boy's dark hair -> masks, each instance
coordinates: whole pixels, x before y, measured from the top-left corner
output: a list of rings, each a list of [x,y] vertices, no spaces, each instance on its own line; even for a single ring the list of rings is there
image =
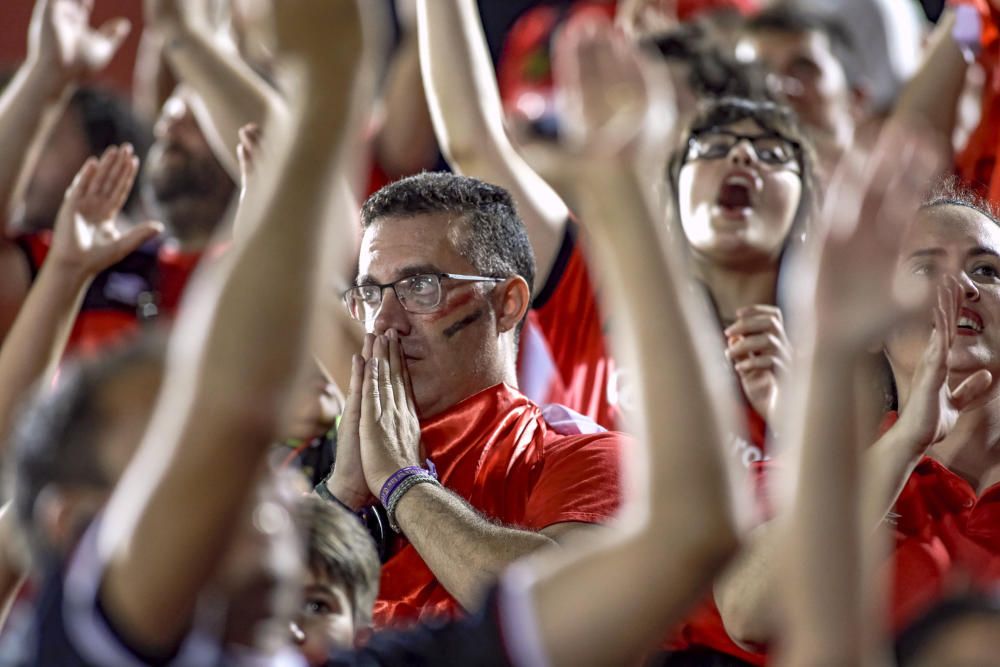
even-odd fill
[[[530,290],[534,290],[535,264],[533,250],[523,223],[519,217],[510,194],[503,188],[468,177],[439,172],[423,172],[391,183],[370,196],[361,209],[362,228],[366,228],[379,219],[390,217],[411,217],[424,214],[444,213],[461,216],[465,222],[465,232],[458,244],[458,250],[483,276],[502,278],[519,275],[525,280]]]
[[[850,32],[842,23],[831,16],[800,8],[788,3],[777,3],[751,17],[746,24],[746,32],[771,30],[776,32],[795,33],[818,32],[827,37],[833,54],[841,64],[850,85],[857,85],[863,77],[856,45]]]
[[[35,505],[43,490],[51,485],[67,487],[90,487],[110,490],[118,480],[110,478],[103,466],[105,458],[101,453],[102,435],[114,409],[103,400],[105,387],[138,371],[162,373],[165,349],[162,337],[152,336],[116,350],[101,358],[63,365],[57,388],[38,387],[14,425],[11,435],[8,485],[12,490],[13,509],[31,548],[41,554],[47,547],[33,526]]]
[[[355,629],[371,626],[373,606],[379,587],[380,565],[374,542],[356,516],[341,506],[314,496],[306,496],[302,501],[298,512],[306,534],[307,562],[310,568],[325,575],[333,582],[345,586],[350,597]]]

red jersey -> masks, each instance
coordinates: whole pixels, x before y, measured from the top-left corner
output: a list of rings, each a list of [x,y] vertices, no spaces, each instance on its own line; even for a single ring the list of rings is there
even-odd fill
[[[622,500],[620,455],[624,440],[620,434],[561,435],[545,420],[539,407],[508,385],[500,384],[480,392],[421,424],[421,438],[428,456],[436,467],[441,483],[485,516],[509,526],[538,530],[562,522],[604,523],[616,513]],[[373,614],[377,627],[442,615],[454,615],[462,610],[457,601],[443,588],[412,545],[401,537],[399,547],[382,568],[381,583]]]
[[[981,101],[981,120],[969,138],[966,147],[956,155],[956,171],[961,178],[994,203],[1000,202],[1000,173],[995,168],[1000,142],[1000,27],[1000,16],[988,0],[953,0],[953,5],[972,5],[979,13],[982,24],[981,49],[978,59],[987,74]]]
[[[67,352],[77,354],[91,354],[134,335],[139,329],[142,322],[158,315],[172,317],[176,312],[182,292],[203,253],[182,253],[163,244],[147,244],[96,277],[88,291],[68,342]],[[48,253],[51,243],[51,232],[41,232],[18,239],[18,243],[24,251],[34,278]]]
[[[605,335],[606,327],[595,287],[578,240],[579,226],[568,220],[564,239],[545,285],[535,300],[521,336],[518,374],[520,386],[528,397],[540,404],[555,403],[564,405],[610,429],[615,429],[620,407],[629,409],[634,400],[627,370],[617,366],[611,354],[610,344]],[[766,457],[767,426],[764,419],[744,400],[746,438],[734,435],[729,448],[747,467]]]
[[[899,631],[953,591],[952,586],[957,583],[970,584],[975,588],[990,589],[1000,585],[1000,483],[992,485],[980,495],[967,481],[933,458],[925,455],[909,477],[887,521],[894,526],[892,617],[893,629]],[[886,423],[895,424],[896,413],[891,413]]]
[[[604,320],[585,259],[577,241],[578,226],[571,221],[567,223],[564,239],[546,284],[535,300],[522,341],[521,372],[525,386],[540,393],[530,395],[540,403],[560,403],[586,416],[607,428],[615,429],[620,401],[629,399],[621,391],[623,383],[616,370],[605,335]],[[537,332],[537,340],[531,337]]]
[[[950,595],[955,584],[987,590],[1000,586],[1000,482],[978,495],[968,482],[931,457],[924,456],[909,477],[886,521],[893,525],[894,548],[883,573],[893,582],[891,593],[891,628],[898,633],[936,604]],[[717,609],[713,604],[702,608],[695,617],[699,626],[686,637],[689,646],[703,646],[739,657],[756,665],[766,665],[767,655],[743,651],[727,636]],[[776,463],[767,461],[755,465],[753,470],[761,495],[767,495],[765,486]],[[882,434],[895,423],[898,414],[892,412],[882,421]]]

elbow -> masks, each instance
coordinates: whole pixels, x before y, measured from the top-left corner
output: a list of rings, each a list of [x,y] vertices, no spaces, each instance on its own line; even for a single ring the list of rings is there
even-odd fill
[[[716,585],[714,598],[725,629],[730,638],[740,647],[749,651],[754,651],[767,644],[770,633],[767,620],[768,613],[753,595],[739,590],[727,590],[726,586]]]

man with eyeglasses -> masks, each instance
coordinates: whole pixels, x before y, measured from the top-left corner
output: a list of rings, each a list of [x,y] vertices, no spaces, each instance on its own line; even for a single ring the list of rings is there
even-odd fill
[[[362,208],[363,237],[356,284],[343,295],[350,314],[364,325],[367,335],[362,357],[355,357],[350,393],[339,435],[337,458],[332,475],[316,491],[357,511],[378,504],[399,536],[390,546],[374,613],[377,626],[473,608],[498,573],[520,556],[563,542],[566,537],[608,520],[621,503],[619,453],[623,437],[604,431],[589,421],[561,421],[558,433],[541,409],[516,390],[517,335],[530,304],[535,268],[532,248],[509,194],[501,188],[459,175],[426,173],[393,183],[373,195]]]

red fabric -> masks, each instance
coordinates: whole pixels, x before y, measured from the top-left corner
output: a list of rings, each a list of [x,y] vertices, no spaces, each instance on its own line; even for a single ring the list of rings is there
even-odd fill
[[[887,521],[894,524],[894,549],[883,573],[893,581],[891,597],[891,626],[895,632],[900,631],[948,595],[956,585],[986,590],[1000,586],[1000,483],[993,485],[978,496],[969,483],[936,460],[925,455],[907,480]],[[705,646],[737,656],[757,665],[765,664],[767,655],[742,652],[726,635],[716,607],[705,605],[694,617],[703,626],[682,636],[690,645]],[[763,461],[752,467],[761,491],[779,462]],[[897,413],[891,411],[883,420],[880,431],[884,433],[896,423]]]
[[[625,438],[619,434],[605,433],[565,437],[554,432],[542,418],[539,407],[511,387],[501,384],[476,394],[438,416],[422,423],[421,436],[427,454],[436,466],[442,484],[461,497],[483,515],[506,525],[536,530],[561,522],[603,523],[614,515],[621,503],[620,457]],[[461,609],[456,600],[440,585],[413,546],[401,538],[401,547],[383,567],[380,590],[374,611],[376,627],[404,623],[423,618],[460,613]]]
[[[620,401],[627,398],[627,391],[623,393],[624,380],[617,373],[604,332],[604,321],[585,259],[578,243],[574,242],[569,258],[561,274],[556,277],[557,286],[545,302],[530,315],[532,326],[537,326],[548,345],[555,372],[546,402],[560,403],[592,419],[602,426],[613,429],[616,425]]]
[[[892,623],[895,630],[899,631],[951,592],[953,586],[959,585],[989,590],[1000,585],[1000,483],[992,485],[977,497],[976,490],[964,479],[933,458],[925,456],[910,476],[901,492],[889,521],[895,524],[894,583],[892,598]],[[893,424],[896,415],[891,413]]]
[[[604,337],[604,327],[595,292],[582,251],[576,243],[555,289],[543,306],[534,311],[528,326],[537,327],[548,343],[553,364],[547,400],[565,405],[591,418],[606,427],[613,427],[618,411],[619,400],[629,401],[628,378],[617,371]],[[696,646],[707,646],[756,664],[763,664],[764,656],[744,651],[729,638],[713,600],[709,596],[663,646],[664,650],[681,650]],[[733,441],[733,452],[748,468],[759,465],[766,453],[767,423],[745,402],[746,425],[749,441],[739,437]],[[529,350],[523,343],[532,336],[527,329],[522,341],[522,363],[536,361],[537,352]],[[528,368],[521,372],[531,374]]]
[[[161,314],[172,317],[176,313],[181,297],[189,279],[202,257],[202,252],[183,252],[165,245],[158,252],[159,274],[159,282],[158,289],[160,297],[159,309]],[[222,249],[213,249],[208,253],[214,256]]]
[[[88,356],[121,342],[135,334],[141,327],[135,313],[117,309],[98,309],[84,307],[77,317],[66,348],[67,354]],[[162,246],[158,252],[158,290],[160,298],[158,309],[160,316],[172,317],[176,312],[183,290],[202,256],[202,253],[184,253]],[[51,233],[46,231],[24,237],[20,240],[29,253],[32,264],[36,267],[41,267],[51,246]]]
[[[979,62],[984,68],[987,76],[982,97],[980,123],[972,133],[965,148],[956,157],[956,170],[959,176],[993,202],[1000,203],[1000,173],[995,168],[1000,141],[1000,17],[987,0],[952,0],[951,5],[970,5],[979,12],[983,26]]]
[[[551,102],[553,84],[551,60],[551,50],[552,38],[557,29],[568,20],[572,20],[589,13],[608,19],[614,18],[617,3],[613,0],[578,0],[567,9],[543,5],[525,12],[515,23],[507,35],[498,66],[498,82],[502,98],[508,111],[516,110],[523,95],[536,95]],[[681,21],[688,21],[705,12],[724,9],[734,9],[747,16],[761,8],[760,0],[680,0],[677,4],[677,14]]]

